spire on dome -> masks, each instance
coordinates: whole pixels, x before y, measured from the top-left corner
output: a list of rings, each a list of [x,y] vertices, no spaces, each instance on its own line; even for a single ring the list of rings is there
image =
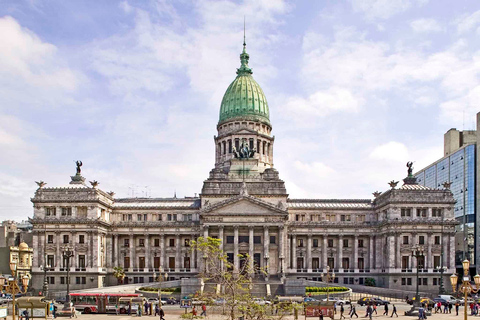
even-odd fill
[[[247,74],[251,74],[253,73],[251,68],[248,65],[249,58],[249,54],[246,51],[246,42],[245,23],[245,16],[244,18],[244,34],[243,49],[241,54],[240,55],[241,67],[237,69],[237,74],[240,75]]]

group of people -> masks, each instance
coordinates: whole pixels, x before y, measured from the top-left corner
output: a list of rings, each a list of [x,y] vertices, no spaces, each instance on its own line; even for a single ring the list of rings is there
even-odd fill
[[[202,304],[201,308],[202,310],[201,314],[200,315],[200,316],[204,316],[206,317],[207,315],[206,310],[207,312],[207,308],[205,304]],[[195,306],[193,306],[192,311],[192,315],[195,316],[197,315],[197,311]]]
[[[165,313],[160,304],[161,303],[153,303],[145,302],[143,306],[145,315],[149,315],[160,316],[160,320],[164,320]],[[142,315],[142,307],[140,304],[136,304],[136,310],[135,312],[136,316],[141,317]],[[128,315],[132,315],[132,305],[129,303],[127,311]],[[115,307],[117,316],[119,313],[120,315],[120,308],[117,304]]]

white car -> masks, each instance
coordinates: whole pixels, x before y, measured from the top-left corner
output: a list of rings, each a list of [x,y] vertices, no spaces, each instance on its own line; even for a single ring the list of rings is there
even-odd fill
[[[271,302],[267,300],[265,300],[258,298],[254,298],[253,301],[255,304],[260,305],[271,305]]]
[[[337,305],[346,305],[352,303],[348,300],[341,299],[334,297],[332,297],[327,300],[336,302]],[[323,301],[327,301],[326,297],[325,299],[321,300]]]

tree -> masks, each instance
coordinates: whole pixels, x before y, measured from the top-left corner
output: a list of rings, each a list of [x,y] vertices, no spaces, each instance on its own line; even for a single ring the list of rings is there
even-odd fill
[[[269,314],[274,315],[274,306],[256,304],[251,293],[253,285],[252,277],[255,271],[264,272],[262,269],[254,269],[251,265],[251,257],[247,254],[238,256],[239,264],[238,269],[228,258],[226,254],[221,248],[221,239],[207,237],[206,239],[201,237],[191,243],[192,250],[196,250],[198,254],[203,257],[203,266],[200,275],[203,287],[205,283],[212,283],[220,286],[220,292],[208,293],[203,291],[198,298],[202,301],[213,303],[214,299],[223,299],[225,308],[230,320],[235,320],[240,314],[247,320],[253,319],[260,320],[265,319]],[[291,312],[292,307],[287,305],[281,305],[278,311],[276,319],[280,319]]]
[[[114,267],[113,270],[114,270],[113,275],[116,279],[117,277],[117,282],[123,284],[123,281],[125,277],[125,272],[123,268],[119,266],[118,267]]]

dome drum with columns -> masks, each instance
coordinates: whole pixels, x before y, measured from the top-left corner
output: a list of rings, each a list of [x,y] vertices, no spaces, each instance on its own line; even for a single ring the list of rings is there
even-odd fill
[[[274,167],[272,126],[269,117],[269,108],[263,91],[253,78],[251,69],[248,65],[249,56],[244,43],[236,78],[228,88],[222,101],[215,143],[215,165],[204,182],[200,197],[170,198],[115,198],[113,192],[103,192],[95,180],[88,187],[80,171],[81,162],[77,162],[77,174],[68,186],[47,188],[42,180],[32,200],[34,204],[33,231],[33,286],[40,287],[44,284],[41,266],[48,262],[52,267],[49,277],[59,278],[67,276],[59,258],[62,246],[68,243],[73,249],[71,276],[80,278],[80,283],[72,284],[72,290],[117,284],[113,267],[124,267],[127,283],[153,282],[152,273],[160,268],[167,272],[171,280],[182,280],[182,296],[200,288],[200,282],[194,282],[203,267],[203,256],[190,249],[188,241],[207,236],[222,239],[222,249],[237,269],[241,263],[239,254],[249,254],[253,259],[251,263],[267,270],[267,275],[251,274],[257,278],[279,286],[271,295],[304,294],[298,282],[290,289],[288,279],[305,279],[305,286],[317,285],[307,282],[320,280],[327,267],[334,269],[340,284],[363,284],[366,278],[374,278],[378,287],[415,290],[415,280],[411,273],[421,267],[425,291],[438,291],[437,263],[441,256],[448,273],[454,272],[455,238],[454,199],[449,189],[431,189],[417,185],[415,179],[406,179],[402,187],[396,189],[397,181],[390,182],[390,190],[374,193],[375,199],[290,199],[285,184]],[[411,247],[425,245],[426,258],[422,261],[411,259]],[[50,287],[52,291],[65,289],[57,278]]]

